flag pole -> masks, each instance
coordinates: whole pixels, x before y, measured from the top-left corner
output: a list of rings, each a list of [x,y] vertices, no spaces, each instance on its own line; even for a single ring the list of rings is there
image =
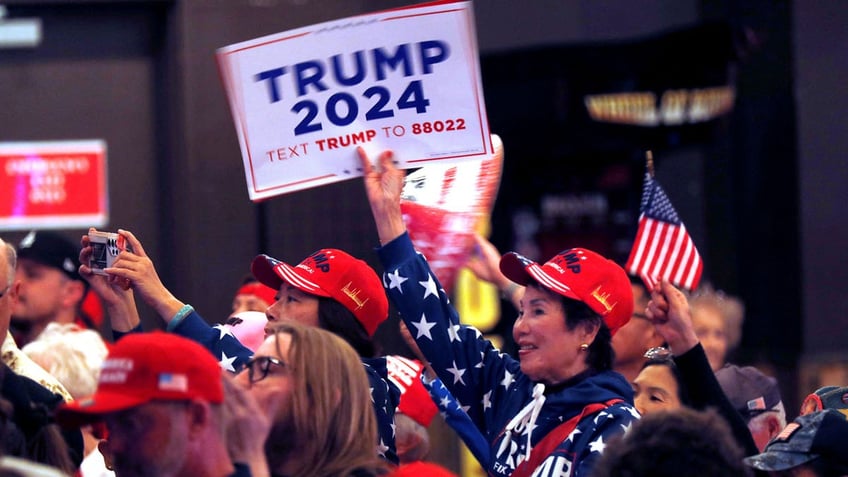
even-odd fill
[[[647,150],[645,154],[646,156],[646,165],[648,174],[652,177],[654,177],[654,167],[652,151],[651,150]]]

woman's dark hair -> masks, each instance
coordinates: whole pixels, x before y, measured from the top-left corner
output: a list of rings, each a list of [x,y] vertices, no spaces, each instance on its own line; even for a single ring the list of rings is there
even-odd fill
[[[654,357],[649,357],[643,365],[642,370],[650,366],[665,366],[669,368],[677,384],[678,394],[678,398],[683,406],[691,407],[692,403],[682,377],[670,352],[669,353]]]
[[[330,298],[322,297],[317,297],[319,301],[318,306],[318,317],[319,327],[335,334],[343,339],[352,346],[360,357],[368,358],[375,357],[377,350],[375,345],[367,333],[362,325],[352,313],[340,303]]]
[[[527,285],[537,289],[550,292],[559,297],[564,313],[566,321],[566,327],[570,332],[580,326],[598,327],[597,335],[589,347],[585,362],[592,369],[596,371],[611,370],[615,359],[615,354],[611,344],[611,333],[601,316],[584,303],[580,301],[568,298],[551,291],[537,282],[532,282]]]

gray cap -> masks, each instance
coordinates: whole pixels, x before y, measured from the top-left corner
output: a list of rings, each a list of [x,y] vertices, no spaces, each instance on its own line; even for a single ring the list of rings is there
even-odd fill
[[[763,471],[781,471],[796,467],[821,457],[826,463],[835,466],[848,466],[848,455],[845,451],[845,446],[848,441],[848,422],[841,413],[833,410],[825,410],[798,417],[770,441],[762,453],[743,459],[747,465]]]
[[[732,364],[728,364],[716,371],[715,375],[729,401],[738,412],[747,420],[776,406],[781,400],[778,384],[774,378],[764,374],[756,368],[751,366],[740,367]]]

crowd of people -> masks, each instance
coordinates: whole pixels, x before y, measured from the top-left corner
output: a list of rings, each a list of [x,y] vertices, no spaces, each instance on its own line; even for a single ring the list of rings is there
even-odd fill
[[[739,342],[744,311],[741,302],[708,286],[689,295],[665,280],[650,290],[613,261],[587,248],[567,248],[542,262],[511,252],[502,255],[482,236],[469,267],[479,277],[495,284],[518,313],[512,331],[517,356],[506,354],[458,316],[446,291],[407,231],[399,205],[406,172],[395,167],[391,150],[372,158],[359,149],[365,194],[374,218],[381,272],[338,248],[320,248],[295,265],[260,254],[249,265],[250,275],[238,286],[229,315],[220,323],[211,322],[167,288],[139,238],[129,230],[118,230],[129,246],[102,275],[87,265],[93,251],[87,234],[76,244],[51,231],[33,231],[17,246],[0,240],[0,335],[4,336],[0,369],[0,471],[8,475],[151,476],[448,476],[456,474],[430,461],[430,423],[439,414],[471,451],[485,473],[492,476],[789,475],[848,476],[848,382],[811,390],[797,414],[784,406],[777,381],[755,367],[732,364],[732,350]],[[383,356],[373,334],[388,318],[390,303],[398,312],[411,356]],[[141,300],[160,316],[162,330],[143,330],[135,300]],[[99,334],[104,327],[113,331],[110,340]]]

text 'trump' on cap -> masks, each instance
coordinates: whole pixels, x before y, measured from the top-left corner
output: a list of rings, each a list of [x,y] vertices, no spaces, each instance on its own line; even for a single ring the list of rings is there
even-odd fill
[[[533,279],[546,288],[560,295],[583,302],[601,316],[612,334],[629,321],[634,307],[632,289],[626,272],[616,263],[592,251],[581,248],[573,248],[562,251],[541,266],[537,263],[514,252],[507,253],[501,258],[500,268],[506,277],[524,287]]]
[[[331,298],[340,303],[354,315],[370,337],[388,316],[388,301],[381,282],[375,271],[365,262],[337,249],[321,249],[312,254],[295,267],[263,254],[255,257],[251,265],[251,272],[261,283],[276,290],[285,282],[306,293],[318,296]]]

